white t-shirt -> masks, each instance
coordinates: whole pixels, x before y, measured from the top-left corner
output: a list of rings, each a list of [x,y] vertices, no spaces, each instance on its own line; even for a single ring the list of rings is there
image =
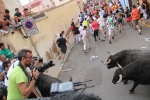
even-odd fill
[[[83,26],[80,26],[78,30],[79,30],[79,31],[81,35],[83,31]]]
[[[7,74],[8,79],[11,72],[15,66],[19,65],[19,60],[16,60],[10,67],[7,73]],[[4,81],[5,82],[5,86],[8,86],[8,81],[6,77]],[[28,66],[27,68],[29,73],[31,71]]]
[[[87,31],[85,30],[83,30],[82,34],[81,32],[82,38],[82,40],[85,41],[87,40],[87,36],[86,38],[87,34]]]
[[[80,17],[78,19],[80,23],[82,21],[82,17]]]
[[[100,26],[105,26],[104,18],[98,18],[97,22],[98,22]]]
[[[140,10],[140,13],[143,13],[143,9],[140,5],[139,7],[136,8]]]

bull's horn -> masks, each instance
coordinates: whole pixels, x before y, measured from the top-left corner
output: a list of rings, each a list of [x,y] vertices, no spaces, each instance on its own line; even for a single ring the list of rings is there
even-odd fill
[[[122,69],[123,67],[117,62],[118,67]]]
[[[107,51],[112,57],[114,54]]]
[[[108,65],[111,61],[111,59],[109,59],[107,63],[106,61],[105,63],[101,60],[102,63],[106,65]]]
[[[119,75],[119,80],[116,82],[119,83],[122,81],[122,74]]]

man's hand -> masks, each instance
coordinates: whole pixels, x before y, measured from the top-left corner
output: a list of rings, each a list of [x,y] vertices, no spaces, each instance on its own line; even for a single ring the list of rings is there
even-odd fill
[[[36,80],[38,78],[39,74],[40,74],[38,70],[35,69],[37,68],[34,68],[32,74],[32,75]]]

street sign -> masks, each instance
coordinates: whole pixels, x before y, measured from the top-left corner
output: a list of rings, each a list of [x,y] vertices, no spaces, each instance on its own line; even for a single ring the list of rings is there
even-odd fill
[[[36,25],[32,17],[27,17],[23,19],[22,18],[21,22],[23,26],[24,30],[28,36],[31,36],[39,33],[39,30],[38,30]]]

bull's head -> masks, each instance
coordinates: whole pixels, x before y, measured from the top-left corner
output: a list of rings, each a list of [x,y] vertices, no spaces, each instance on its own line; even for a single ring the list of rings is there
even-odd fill
[[[107,65],[108,70],[109,69],[114,67],[117,66],[116,60],[115,62],[113,58],[114,54],[109,52],[108,52],[110,55],[107,60],[107,62],[104,62],[101,60],[103,64]]]
[[[116,84],[122,82],[120,81],[124,81],[123,80],[122,68],[119,64],[119,68],[115,71],[114,76],[112,82],[112,83]]]

